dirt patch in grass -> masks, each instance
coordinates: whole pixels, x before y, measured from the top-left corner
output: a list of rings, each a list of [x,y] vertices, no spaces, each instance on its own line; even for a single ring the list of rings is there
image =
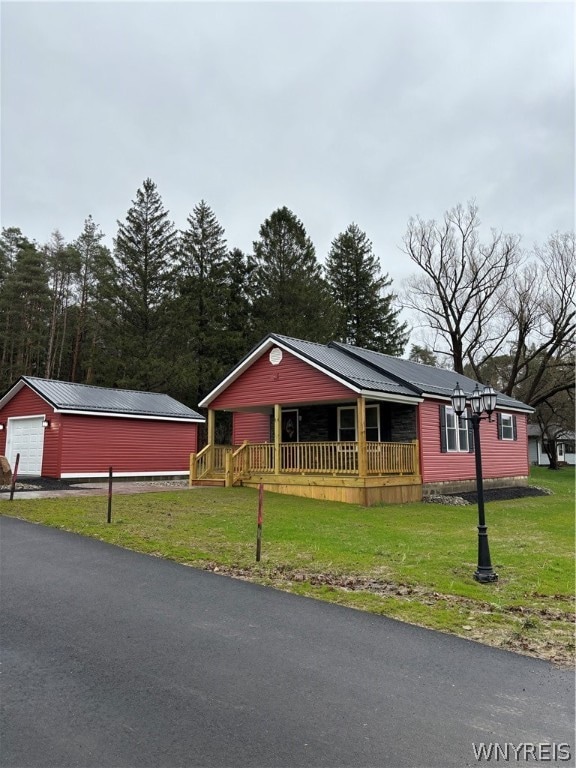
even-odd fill
[[[574,626],[576,619],[575,611],[567,611],[560,607],[556,610],[548,607],[504,606],[489,602],[474,600],[463,596],[443,594],[424,587],[359,576],[312,572],[288,567],[265,568],[261,567],[244,568],[213,563],[206,563],[203,569],[231,577],[265,584],[290,591],[296,591],[304,585],[312,587],[326,587],[341,595],[348,593],[364,593],[427,606],[438,606],[455,609],[467,617],[461,627],[460,636],[550,661],[561,666],[574,666]],[[506,626],[499,626],[498,617],[504,617],[508,620]],[[510,619],[514,620],[515,629],[510,630]],[[565,602],[565,597],[558,595],[557,600]],[[347,600],[336,600],[345,604]]]
[[[546,496],[552,493],[547,489],[540,488],[536,486],[519,486],[517,487],[508,487],[488,489],[484,489],[484,498],[485,502],[504,501],[522,498],[540,496]],[[462,498],[472,504],[477,504],[477,492],[466,492],[468,493],[451,494],[451,495]]]

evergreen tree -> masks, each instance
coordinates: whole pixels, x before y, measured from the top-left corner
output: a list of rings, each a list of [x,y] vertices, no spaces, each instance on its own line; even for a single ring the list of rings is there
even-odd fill
[[[178,378],[182,392],[181,397],[196,404],[212,388],[224,371],[221,348],[226,334],[225,309],[227,297],[227,249],[224,230],[206,201],[202,200],[187,218],[188,228],[183,232],[181,245],[180,286],[175,326],[181,339],[185,341],[185,347],[178,352],[177,364],[179,368]]]
[[[13,269],[17,253],[24,244],[28,242],[19,228],[18,227],[3,228],[0,237],[0,387],[4,388],[11,383],[11,376],[9,370],[14,340],[10,335],[11,306],[5,288],[6,281]]]
[[[101,318],[106,317],[106,308],[102,306],[102,295],[101,285],[113,269],[112,257],[108,248],[101,243],[104,235],[90,215],[85,221],[83,231],[73,244],[79,260],[79,268],[76,286],[76,303],[74,309],[71,349],[70,380],[74,382],[83,381],[90,384],[94,379],[94,368],[93,351],[96,347],[101,336]],[[107,380],[105,371],[101,371],[100,378],[103,384],[112,384],[115,382]]]
[[[66,244],[62,234],[56,229],[52,234],[50,241],[44,249],[49,277],[49,282],[51,294],[51,308],[49,326],[45,369],[44,374],[46,378],[61,378],[63,371],[63,363],[65,355],[69,359],[70,343],[68,323],[70,306],[73,298],[73,288],[79,274],[80,264],[78,254],[74,248]]]
[[[238,248],[233,248],[228,255],[226,280],[227,292],[225,307],[225,325],[227,332],[223,341],[223,361],[227,369],[232,367],[259,340],[253,327],[252,308],[252,297],[254,290],[254,276],[255,264],[254,260],[250,255],[246,255]]]
[[[18,252],[24,242],[28,242],[18,227],[10,227],[8,228],[3,228],[0,237],[0,286],[4,280],[8,271],[12,268]]]
[[[408,359],[415,362],[435,367],[443,367],[440,363],[438,357],[428,346],[424,345],[412,344],[410,348]]]
[[[259,240],[254,243],[254,255],[256,263],[254,274],[254,293],[253,312],[255,333],[260,337],[272,332],[323,342],[331,338],[332,316],[327,285],[322,274],[322,269],[317,260],[314,247],[301,221],[285,206],[273,212],[260,227]]]
[[[387,292],[393,281],[386,275],[381,274],[379,262],[373,251],[372,244],[366,234],[353,222],[345,232],[340,234],[334,239],[326,262],[327,278],[331,295],[337,311],[336,330],[337,340],[358,346],[393,355],[401,355],[408,340],[407,326],[398,322],[399,310],[394,309],[395,294]]]
[[[167,365],[168,354],[165,347],[169,330],[167,313],[173,293],[173,279],[177,249],[177,234],[152,179],[146,179],[127,215],[124,223],[120,222],[115,244],[115,263],[107,291],[110,312],[108,316],[105,355],[114,355],[117,362],[115,382],[118,386],[148,389],[162,389],[166,387],[170,374]]]
[[[0,359],[0,377],[4,388],[21,375],[43,375],[46,358],[46,338],[49,321],[50,294],[45,258],[33,242],[22,236],[17,242],[17,247],[12,266],[2,286],[0,296],[0,311],[4,324],[4,329]]]

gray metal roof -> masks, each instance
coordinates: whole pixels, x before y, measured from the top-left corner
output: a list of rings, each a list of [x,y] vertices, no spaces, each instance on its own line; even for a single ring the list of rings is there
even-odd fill
[[[406,396],[418,397],[418,393],[404,382],[400,382],[389,375],[383,370],[361,362],[335,346],[329,346],[272,333],[272,338],[281,341],[287,346],[306,358],[316,363],[354,385],[366,390]]]
[[[323,345],[272,333],[269,338],[277,339],[303,356],[365,390],[398,394],[417,398],[427,395],[449,398],[458,382],[467,393],[472,393],[479,382],[450,370],[430,366],[337,342]],[[497,405],[532,412],[531,407],[502,393],[498,393]]]
[[[174,419],[196,421],[205,421],[201,415],[173,398],[165,394],[101,387],[26,376],[22,376],[20,381],[25,383],[58,410],[83,411],[94,413],[105,413],[153,417],[161,419]]]
[[[336,342],[332,342],[329,346],[338,349],[359,361],[366,362],[382,370],[413,387],[420,394],[437,395],[443,397],[450,397],[457,383],[468,393],[472,393],[478,382],[468,377],[450,370],[426,365],[357,347]],[[531,407],[502,393],[498,393],[497,402],[498,406],[533,411]]]

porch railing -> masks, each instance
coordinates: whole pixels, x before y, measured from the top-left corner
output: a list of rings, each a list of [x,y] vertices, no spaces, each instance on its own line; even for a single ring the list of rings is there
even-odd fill
[[[226,445],[207,445],[199,452],[190,456],[190,480],[201,479],[213,473],[220,474],[224,474],[226,467],[226,457],[233,447]]]
[[[390,474],[395,475],[418,474],[418,445],[416,440],[410,443],[399,443],[367,442],[367,475],[381,475]]]
[[[358,442],[348,442],[328,442],[284,443],[280,445],[280,473],[305,474],[358,475]],[[418,448],[417,441],[409,443],[392,443],[370,442],[366,444],[368,475],[398,475],[418,473]],[[274,443],[246,444],[234,451],[232,470],[234,480],[250,474],[276,474],[274,463]]]
[[[227,445],[208,445],[200,452],[190,456],[190,481],[216,475],[224,476],[228,485],[252,474],[272,474],[276,473],[334,475],[358,475],[359,469],[358,454],[359,442],[334,442],[284,443],[280,445],[280,469],[275,468],[275,447],[273,443],[245,443],[237,449]],[[415,475],[419,473],[417,440],[409,443],[366,442],[366,473],[370,476],[395,475]]]

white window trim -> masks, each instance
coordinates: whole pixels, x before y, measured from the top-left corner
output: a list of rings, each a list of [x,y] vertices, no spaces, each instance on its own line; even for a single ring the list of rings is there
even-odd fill
[[[505,413],[501,413],[500,418],[501,440],[506,441],[514,441],[514,436],[513,415]],[[510,436],[505,436],[505,427],[510,430]],[[505,424],[505,419],[507,423]]]
[[[357,406],[338,406],[337,430],[339,442],[343,442],[340,436],[341,428],[341,412],[345,410],[350,410],[354,411],[354,442],[358,442],[358,415]],[[370,409],[376,409],[377,417],[377,423],[378,437],[376,443],[381,441],[380,410],[380,404],[369,404],[365,406],[366,412]]]
[[[451,453],[469,453],[470,441],[467,422],[460,417],[457,416],[452,407],[447,405],[445,408],[445,430],[446,452]],[[449,429],[448,424],[448,419],[449,415],[453,415],[455,418],[455,436],[456,448],[450,448],[448,436]],[[466,436],[466,447],[462,447],[460,443],[460,433],[465,430]]]
[[[357,411],[356,406],[338,406],[337,411],[337,434],[338,442],[349,442],[346,440],[342,440],[340,436],[341,430],[341,415],[342,411],[348,410],[352,410],[354,414],[354,437],[352,441],[355,442],[357,441]],[[344,429],[350,429],[352,428],[346,427]]]
[[[381,442],[381,436],[380,413],[380,404],[370,404],[365,406],[367,412],[370,409],[376,409],[377,418],[376,416],[378,436],[376,442]],[[372,426],[371,429],[375,429]],[[374,442],[373,440],[369,442]]]

